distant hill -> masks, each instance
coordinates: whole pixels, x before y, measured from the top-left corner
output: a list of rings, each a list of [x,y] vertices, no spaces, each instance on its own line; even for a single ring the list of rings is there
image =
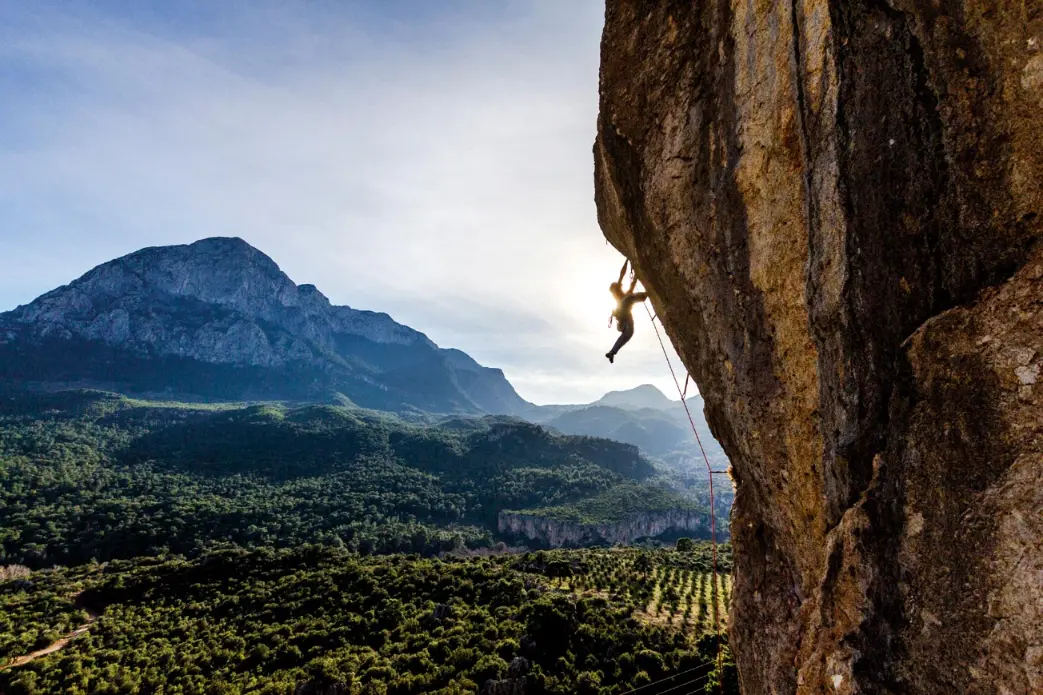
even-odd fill
[[[155,397],[195,400],[271,400],[334,401],[378,409],[523,415],[534,407],[518,395],[500,370],[484,367],[461,351],[441,349],[422,333],[398,323],[385,314],[333,305],[314,285],[296,285],[272,259],[239,238],[209,238],[187,245],[147,248],[96,267],[78,279],[12,311],[0,314],[0,383],[52,386],[87,386]]]
[[[592,405],[563,413],[543,422],[547,426],[568,434],[581,434],[589,436],[603,437],[632,444],[653,455],[663,455],[691,440],[691,431],[669,412],[650,408],[634,410],[598,405]]]
[[[656,387],[650,384],[644,384],[629,390],[619,391],[613,391],[606,394],[592,405],[617,407],[631,410],[647,408],[671,410],[680,407],[680,402],[671,400]]]
[[[680,401],[672,401],[654,386],[646,384],[629,390],[611,392],[590,405],[548,406],[543,409],[541,423],[564,433],[608,438],[635,445],[645,453],[671,464],[688,465],[694,463],[703,466],[688,418]],[[688,406],[712,467],[716,469],[728,468],[728,460],[723,450],[713,437],[703,415],[703,401],[699,394],[687,397]]]

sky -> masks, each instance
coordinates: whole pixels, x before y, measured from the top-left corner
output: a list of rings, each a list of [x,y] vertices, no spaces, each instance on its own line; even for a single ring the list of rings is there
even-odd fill
[[[624,259],[604,241],[595,217],[592,148],[596,130],[599,44],[604,4],[597,0],[516,0],[222,1],[0,1],[0,276],[0,311],[12,309],[108,260],[147,246],[187,243],[210,236],[239,236],[272,257],[297,284],[313,283],[334,303],[383,312],[424,333],[441,346],[460,348],[483,364],[501,368],[522,396],[536,403],[586,403],[609,391],[651,382],[676,399],[673,382],[645,312],[636,309],[637,335],[610,366],[604,355],[618,334],[607,325],[612,302],[607,290]]]

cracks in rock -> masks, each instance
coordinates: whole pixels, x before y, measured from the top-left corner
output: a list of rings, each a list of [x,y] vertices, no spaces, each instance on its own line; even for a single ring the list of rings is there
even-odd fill
[[[843,217],[849,226],[841,242],[846,271],[841,306],[833,313],[816,315],[816,339],[833,349],[823,351],[842,365],[844,375],[824,395],[827,402],[835,402],[838,414],[832,458],[846,465],[836,470],[837,520],[867,486],[872,456],[886,448],[887,406],[893,386],[885,375],[893,373],[904,328],[934,302],[939,264],[937,249],[941,213],[933,203],[947,190],[940,120],[923,61],[923,51],[909,26],[910,18],[880,0],[833,6],[830,14],[835,36],[836,102],[837,193]],[[891,85],[884,94],[872,94],[871,85],[891,74]],[[867,259],[892,255],[892,260],[872,267]],[[887,254],[897,243],[907,247],[905,254]],[[896,116],[910,109],[918,117],[901,120]],[[849,337],[838,342],[831,337],[836,330]],[[882,154],[867,163],[866,157],[882,150]],[[892,107],[880,105],[889,99],[895,103]]]
[[[809,130],[807,123],[809,113],[804,83],[804,65],[800,26],[800,17],[802,13],[798,11],[798,4],[801,0],[791,0],[790,4],[791,16],[793,55],[795,71],[794,81],[795,85],[797,106],[796,111],[801,139],[802,156],[804,160],[803,174],[805,193],[806,222],[809,226],[808,235],[810,241],[814,236],[813,232],[812,199],[812,174],[813,166],[810,143]]]

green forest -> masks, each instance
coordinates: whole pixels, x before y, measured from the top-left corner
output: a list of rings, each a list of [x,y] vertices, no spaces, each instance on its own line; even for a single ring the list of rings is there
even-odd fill
[[[336,406],[153,403],[97,391],[0,394],[0,694],[39,693],[331,693],[601,693],[718,692],[737,692],[726,637],[726,606],[731,594],[729,546],[719,548],[717,583],[712,581],[709,545],[684,539],[675,549],[607,548],[552,550],[509,548],[496,536],[496,516],[503,510],[529,510],[586,524],[617,520],[637,511],[702,510],[701,504],[671,491],[663,474],[633,446],[596,438],[561,435],[516,419],[404,416]],[[718,664],[718,624],[724,632]]]
[[[413,422],[385,413],[331,406],[211,406],[147,402],[99,392],[81,391],[49,394],[8,394],[0,398],[0,562],[36,568],[167,553],[197,555],[215,543],[231,543],[244,547],[295,547],[304,543],[319,543],[362,553],[411,552],[429,555],[464,547],[490,547],[494,542],[497,513],[502,510],[561,507],[592,498],[584,513],[618,509],[596,502],[608,493],[643,504],[692,506],[658,482],[655,468],[632,446],[597,438],[558,435],[517,419],[495,417]]]
[[[625,693],[640,687],[648,694],[683,684],[683,692],[718,692],[721,678],[734,693],[734,667],[725,645],[717,663],[716,623],[724,620],[731,585],[724,574],[715,587],[705,543],[688,550],[562,550],[468,558],[424,559],[412,554],[366,557],[318,545],[294,550],[219,550],[192,560],[165,557],[96,564],[34,573],[31,578],[0,584],[0,662],[42,647],[81,625],[90,626],[58,653],[0,672],[0,690],[8,695],[112,693],[473,693],[489,682],[524,680],[525,693]],[[718,560],[723,572],[729,567],[726,554]]]
[[[681,498],[668,488],[625,482],[613,486],[595,495],[561,505],[524,510],[519,513],[549,517],[558,520],[586,524],[593,524],[622,521],[633,514],[680,511],[703,512],[705,508],[691,500]]]

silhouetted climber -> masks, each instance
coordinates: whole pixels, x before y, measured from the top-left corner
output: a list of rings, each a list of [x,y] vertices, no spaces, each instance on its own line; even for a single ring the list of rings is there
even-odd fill
[[[632,277],[631,285],[625,294],[622,290],[622,283],[626,273],[627,267],[629,261],[625,261],[621,270],[618,281],[610,285],[610,291],[617,302],[617,306],[612,315],[616,321],[617,327],[621,334],[612,348],[606,355],[610,363],[614,363],[614,357],[619,351],[632,337],[634,333],[634,321],[631,313],[633,304],[647,300],[647,292],[633,292],[637,282],[636,275]]]

